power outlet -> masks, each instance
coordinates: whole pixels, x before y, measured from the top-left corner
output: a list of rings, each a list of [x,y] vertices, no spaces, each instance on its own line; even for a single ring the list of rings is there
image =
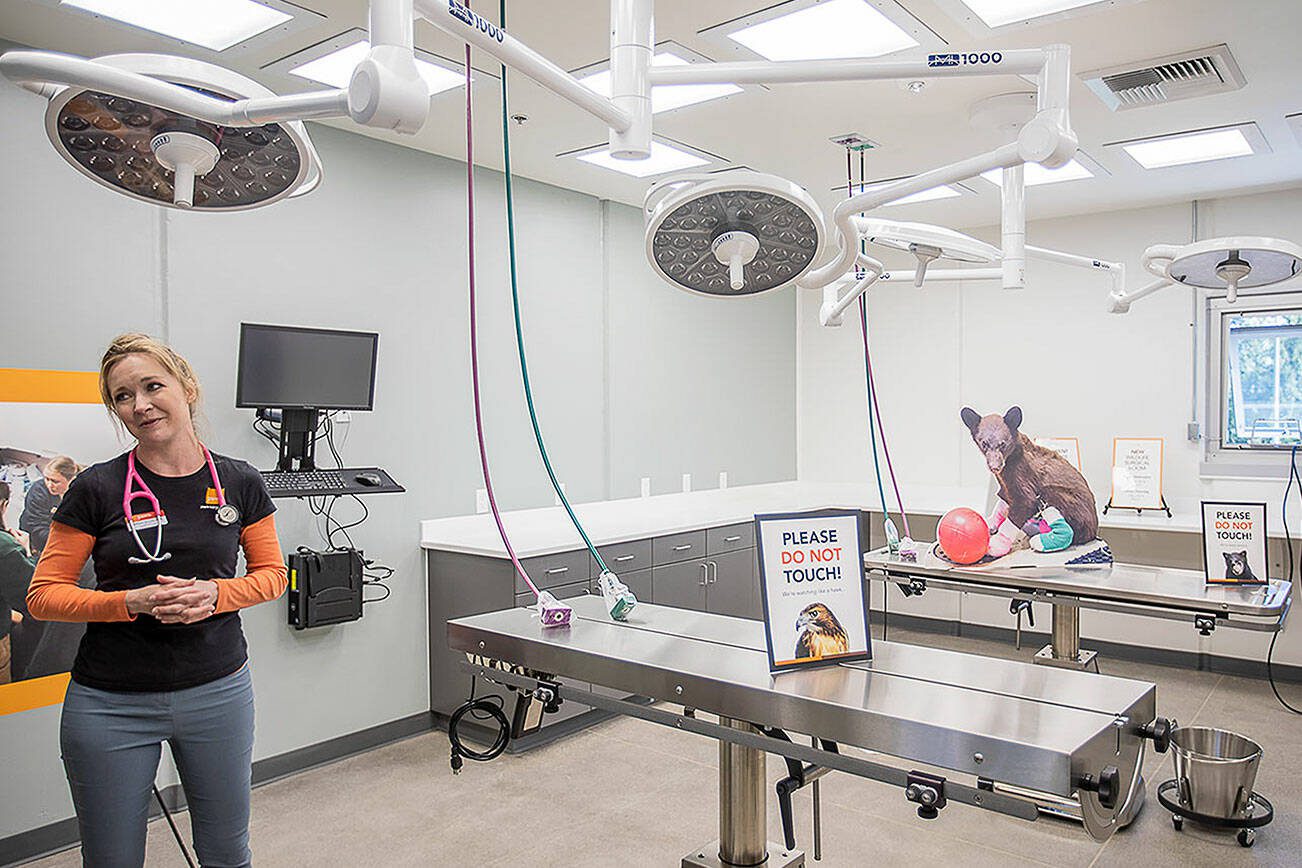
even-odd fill
[[[727,471],[720,471],[718,475],[718,489],[727,489],[728,485],[728,475]]]
[[[640,496],[644,498],[651,496],[651,477],[642,477],[640,480]]]
[[[691,478],[691,473],[684,473],[682,476],[682,493],[690,493],[692,489]]]
[[[334,424],[339,425],[349,425],[351,422],[351,412],[346,410],[336,411],[333,420]]]
[[[489,511],[489,502],[486,488],[476,489],[476,513],[484,513]]]

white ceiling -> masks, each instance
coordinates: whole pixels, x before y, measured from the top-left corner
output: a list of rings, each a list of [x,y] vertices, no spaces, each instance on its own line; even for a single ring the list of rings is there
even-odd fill
[[[1078,12],[994,32],[957,19],[958,0],[897,0],[934,39],[959,49],[990,50],[1068,43],[1077,73],[1227,42],[1248,81],[1240,91],[1113,114],[1078,80],[1072,88],[1073,123],[1083,152],[1110,175],[1031,189],[1028,198],[1033,219],[1302,185],[1302,147],[1284,117],[1302,111],[1302,54],[1295,43],[1302,26],[1300,0],[1105,0]],[[1001,136],[972,128],[968,107],[980,98],[1028,87],[1015,77],[934,80],[917,96],[895,82],[787,85],[762,88],[655,116],[655,132],[722,157],[725,163],[781,174],[806,186],[828,208],[838,199],[832,186],[845,183],[845,151],[828,138],[853,130],[882,145],[865,156],[867,180],[913,174],[994,147]],[[282,35],[217,53],[59,7],[56,0],[5,0],[0,6],[0,37],[27,45],[88,56],[142,50],[182,54],[226,65],[280,92],[307,90],[307,83],[269,66],[282,58],[367,23],[367,0],[297,0],[319,17]],[[514,72],[510,75],[510,112],[529,117],[512,131],[513,169],[519,174],[597,196],[638,205],[650,181],[630,179],[559,154],[605,141],[601,123]],[[508,0],[508,31],[567,70],[607,60],[609,3],[604,0]],[[1106,143],[1164,133],[1255,120],[1273,153],[1146,172]],[[744,53],[701,31],[774,4],[766,0],[659,0],[656,23],[656,41],[671,40],[713,60],[740,59]],[[414,137],[364,130],[362,134],[454,158],[464,158],[464,96],[460,88],[433,97],[430,119]],[[975,195],[889,209],[890,215],[966,227],[998,222],[998,190],[978,178],[969,183]],[[477,164],[501,168],[500,105],[496,61],[477,52],[474,94]],[[422,21],[416,29],[417,46],[452,60],[462,56],[463,47]],[[476,10],[495,21],[498,4],[481,0]],[[347,121],[332,125],[359,131]]]

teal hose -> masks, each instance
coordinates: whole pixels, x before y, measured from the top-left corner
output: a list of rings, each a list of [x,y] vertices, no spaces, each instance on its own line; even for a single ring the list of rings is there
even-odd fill
[[[523,332],[518,286],[514,221],[512,173],[510,155],[509,117],[507,95],[507,66],[501,66],[502,123],[510,282],[515,330],[525,397],[533,430],[541,458],[555,493],[568,514],[571,521],[603,573],[609,569],[589,537],[576,515],[554,472],[543,438],[537,416],[531,389]],[[499,10],[501,26],[505,29],[505,0],[501,0]]]

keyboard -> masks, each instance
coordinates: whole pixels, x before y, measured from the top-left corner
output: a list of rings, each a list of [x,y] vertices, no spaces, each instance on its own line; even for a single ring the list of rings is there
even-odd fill
[[[400,492],[406,490],[394,481],[386,472],[378,468],[343,468],[300,471],[265,470],[260,473],[272,497],[303,497]],[[357,481],[358,474],[377,474],[381,480],[381,485],[367,485]]]

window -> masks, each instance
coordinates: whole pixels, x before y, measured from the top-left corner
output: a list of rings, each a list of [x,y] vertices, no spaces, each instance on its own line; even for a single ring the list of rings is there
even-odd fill
[[[1278,453],[1302,443],[1302,298],[1297,294],[1241,296],[1236,304],[1229,306],[1221,296],[1206,301],[1207,374],[1204,472],[1256,476],[1278,464]]]
[[[1302,443],[1302,342],[1302,308],[1292,311],[1246,312],[1239,314],[1223,314],[1226,379],[1223,438],[1223,445],[1233,447],[1290,446]]]

